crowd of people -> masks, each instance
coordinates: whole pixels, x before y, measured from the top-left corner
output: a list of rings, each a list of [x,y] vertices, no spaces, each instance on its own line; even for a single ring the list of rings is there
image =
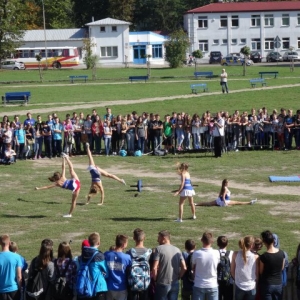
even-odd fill
[[[191,239],[186,240],[183,251],[171,244],[171,236],[167,230],[160,231],[157,238],[158,246],[153,248],[144,246],[145,233],[142,229],[138,228],[133,231],[134,248],[126,249],[128,245],[128,236],[120,234],[116,236],[115,243],[104,253],[99,250],[100,244],[100,235],[96,232],[90,234],[88,238],[82,242],[81,255],[73,257],[70,243],[62,242],[58,245],[57,256],[54,255],[54,245],[52,239],[44,239],[41,243],[40,250],[37,256],[31,260],[29,268],[25,258],[20,255],[17,244],[11,241],[9,235],[1,235],[0,240],[2,251],[0,255],[0,300],[10,300],[31,299],[42,300],[46,299],[61,300],[87,299],[96,300],[124,300],[129,299],[138,300],[178,300],[181,288],[181,300],[220,300],[253,300],[257,299],[266,300],[273,299],[280,300],[283,296],[284,287],[287,283],[288,256],[280,247],[278,236],[268,230],[262,232],[259,238],[251,235],[240,238],[236,252],[228,249],[228,239],[225,235],[217,237],[217,249],[213,248],[214,239],[212,233],[204,232],[201,238],[201,246],[197,247],[195,241]],[[82,283],[85,279],[82,270],[87,269],[89,280],[93,283],[88,297],[83,295]],[[59,298],[63,291],[59,289],[57,283],[64,279],[64,298]],[[298,267],[300,254],[298,247],[294,264]],[[39,288],[34,288],[32,282],[41,282]],[[299,277],[296,283],[298,288],[300,281]],[[300,286],[297,296],[300,300]],[[35,279],[40,271],[40,279]]]
[[[111,109],[107,106],[106,113],[102,116],[95,110],[85,116],[82,112],[78,113],[67,114],[63,120],[55,113],[48,115],[47,120],[43,120],[39,114],[35,120],[29,111],[25,120],[21,121],[17,115],[12,118],[4,116],[0,126],[0,158],[3,163],[13,163],[16,158],[23,159],[39,159],[43,157],[51,158],[60,156],[62,152],[71,155],[86,153],[85,143],[89,143],[93,154],[118,155],[121,150],[126,150],[128,155],[133,155],[137,150],[144,154],[156,154],[157,150],[163,149],[165,153],[172,151],[219,149],[215,154],[216,158],[221,156],[220,151],[228,150],[264,149],[287,150],[296,149],[300,150],[300,109],[294,114],[292,109],[281,108],[279,113],[275,108],[270,114],[265,106],[256,111],[253,107],[249,114],[246,110],[241,113],[236,109],[232,114],[225,111],[219,111],[216,115],[207,110],[201,115],[196,113],[192,115],[184,112],[168,114],[162,117],[158,114],[144,112],[139,115],[136,111],[125,115],[113,115]]]

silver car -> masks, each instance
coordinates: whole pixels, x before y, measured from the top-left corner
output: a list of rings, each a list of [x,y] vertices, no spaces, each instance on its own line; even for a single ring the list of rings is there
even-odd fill
[[[13,60],[6,60],[1,63],[1,69],[18,70],[25,70],[26,68],[24,64],[25,63],[15,61]]]
[[[299,60],[299,56],[298,52],[292,51],[288,51],[284,53],[282,57],[283,57],[283,61],[289,61],[293,59],[295,60]]]

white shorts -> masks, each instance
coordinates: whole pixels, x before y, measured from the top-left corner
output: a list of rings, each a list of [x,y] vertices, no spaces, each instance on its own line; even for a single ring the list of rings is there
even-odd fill
[[[224,200],[226,201],[225,202],[221,199],[222,198],[217,198],[216,201],[217,206],[224,207],[225,205],[225,203],[226,202],[226,204],[229,204],[230,202],[230,200]]]
[[[180,194],[180,197],[191,197],[195,195],[195,191],[193,190],[189,190],[183,189]]]

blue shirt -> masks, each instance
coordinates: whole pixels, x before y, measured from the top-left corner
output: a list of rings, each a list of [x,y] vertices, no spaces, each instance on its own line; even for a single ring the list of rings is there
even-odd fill
[[[25,143],[25,137],[26,133],[24,129],[18,129],[14,131],[15,136],[17,139],[18,143],[22,144]]]
[[[64,128],[62,124],[60,123],[56,123],[54,124],[52,129],[55,130],[61,130],[61,132],[54,132],[53,130],[53,139],[56,140],[62,140],[62,136]]]
[[[12,292],[18,290],[17,275],[16,269],[19,268],[17,267],[22,268],[22,262],[19,254],[13,253],[9,251],[4,251],[6,252],[0,252],[0,293],[7,293]]]

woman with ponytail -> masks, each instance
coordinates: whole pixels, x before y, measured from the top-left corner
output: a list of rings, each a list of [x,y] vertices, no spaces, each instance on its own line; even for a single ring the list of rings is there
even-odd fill
[[[258,278],[258,255],[251,251],[254,245],[255,238],[252,236],[245,236],[244,238],[240,239],[239,244],[240,251],[235,251],[232,258],[231,269],[231,274],[235,282],[235,300],[254,300],[256,293],[256,281]]]

